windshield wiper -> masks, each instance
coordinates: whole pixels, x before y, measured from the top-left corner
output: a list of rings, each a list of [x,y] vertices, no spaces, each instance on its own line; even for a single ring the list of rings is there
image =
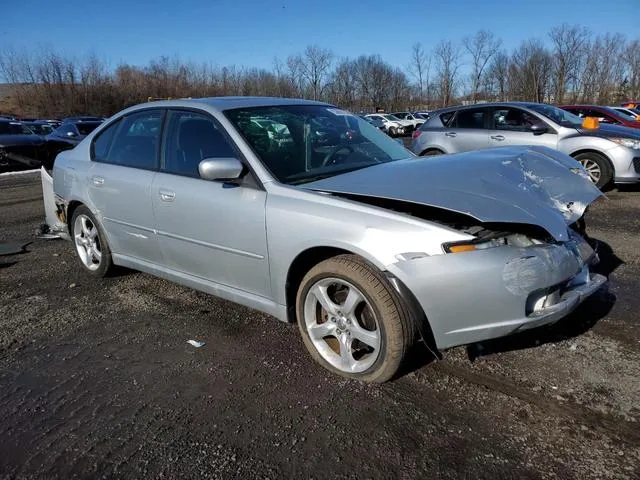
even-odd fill
[[[358,166],[339,170],[334,170],[309,176],[302,176],[298,174],[291,176],[292,181],[287,181],[288,184],[293,185],[297,185],[311,182],[319,180],[354,171],[374,165],[375,164],[367,164]]]

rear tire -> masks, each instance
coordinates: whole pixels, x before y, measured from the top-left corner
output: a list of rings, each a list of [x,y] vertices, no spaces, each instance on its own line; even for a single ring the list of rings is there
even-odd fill
[[[613,170],[608,160],[602,155],[595,152],[587,152],[576,155],[574,158],[582,164],[589,174],[592,181],[599,189],[603,190],[613,181]]]
[[[296,301],[296,309],[298,324],[304,344],[316,362],[328,370],[341,376],[366,382],[382,383],[391,379],[398,371],[414,339],[414,329],[408,307],[382,273],[364,260],[354,255],[340,255],[326,260],[313,267],[304,277],[298,290]]]
[[[110,273],[113,268],[111,252],[104,233],[90,210],[85,205],[80,205],[74,210],[70,225],[70,234],[76,250],[76,255],[85,272],[96,277],[105,277]]]

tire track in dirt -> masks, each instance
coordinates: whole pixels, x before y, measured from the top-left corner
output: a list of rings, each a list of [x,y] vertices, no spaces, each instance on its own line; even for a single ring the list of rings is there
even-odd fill
[[[468,383],[489,389],[520,400],[538,408],[547,413],[560,417],[570,418],[579,422],[590,426],[632,446],[640,446],[640,428],[636,422],[629,422],[572,402],[565,402],[533,392],[504,378],[500,378],[479,372],[475,372],[448,362],[442,361],[429,366],[433,371],[460,379]],[[417,373],[419,377],[425,374]]]

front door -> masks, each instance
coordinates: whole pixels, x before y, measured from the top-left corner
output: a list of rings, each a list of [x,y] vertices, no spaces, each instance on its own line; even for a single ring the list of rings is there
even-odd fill
[[[492,110],[491,121],[491,128],[489,136],[490,147],[521,145],[539,145],[557,149],[558,135],[551,127],[542,120],[530,113],[518,108],[512,107],[494,107]],[[536,124],[546,124],[549,129],[543,133],[532,131],[531,127]]]
[[[160,172],[155,176],[151,190],[158,238],[167,268],[265,297],[270,297],[269,272],[266,239],[265,210],[266,192],[260,188],[241,182],[235,184],[205,180],[199,177],[198,166],[202,160],[210,158],[239,157],[238,153],[220,125],[209,114],[192,111],[171,110],[168,115]]]

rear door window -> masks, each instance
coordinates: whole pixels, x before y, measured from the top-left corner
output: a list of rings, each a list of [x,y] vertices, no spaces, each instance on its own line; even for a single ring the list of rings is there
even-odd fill
[[[449,127],[453,128],[472,129],[481,129],[485,128],[486,108],[480,108],[478,109],[467,109],[458,111],[453,119],[451,119]]]
[[[104,149],[100,152],[105,156],[99,157],[97,150],[95,160],[134,168],[149,169],[157,169],[159,147],[164,111],[160,109],[154,109],[137,112],[126,116],[117,122],[117,126],[114,130],[114,137],[110,146],[106,148],[109,152],[104,155]],[[96,138],[100,139],[103,135],[112,135],[109,127]],[[103,143],[106,144],[110,142],[109,138],[105,138]]]

